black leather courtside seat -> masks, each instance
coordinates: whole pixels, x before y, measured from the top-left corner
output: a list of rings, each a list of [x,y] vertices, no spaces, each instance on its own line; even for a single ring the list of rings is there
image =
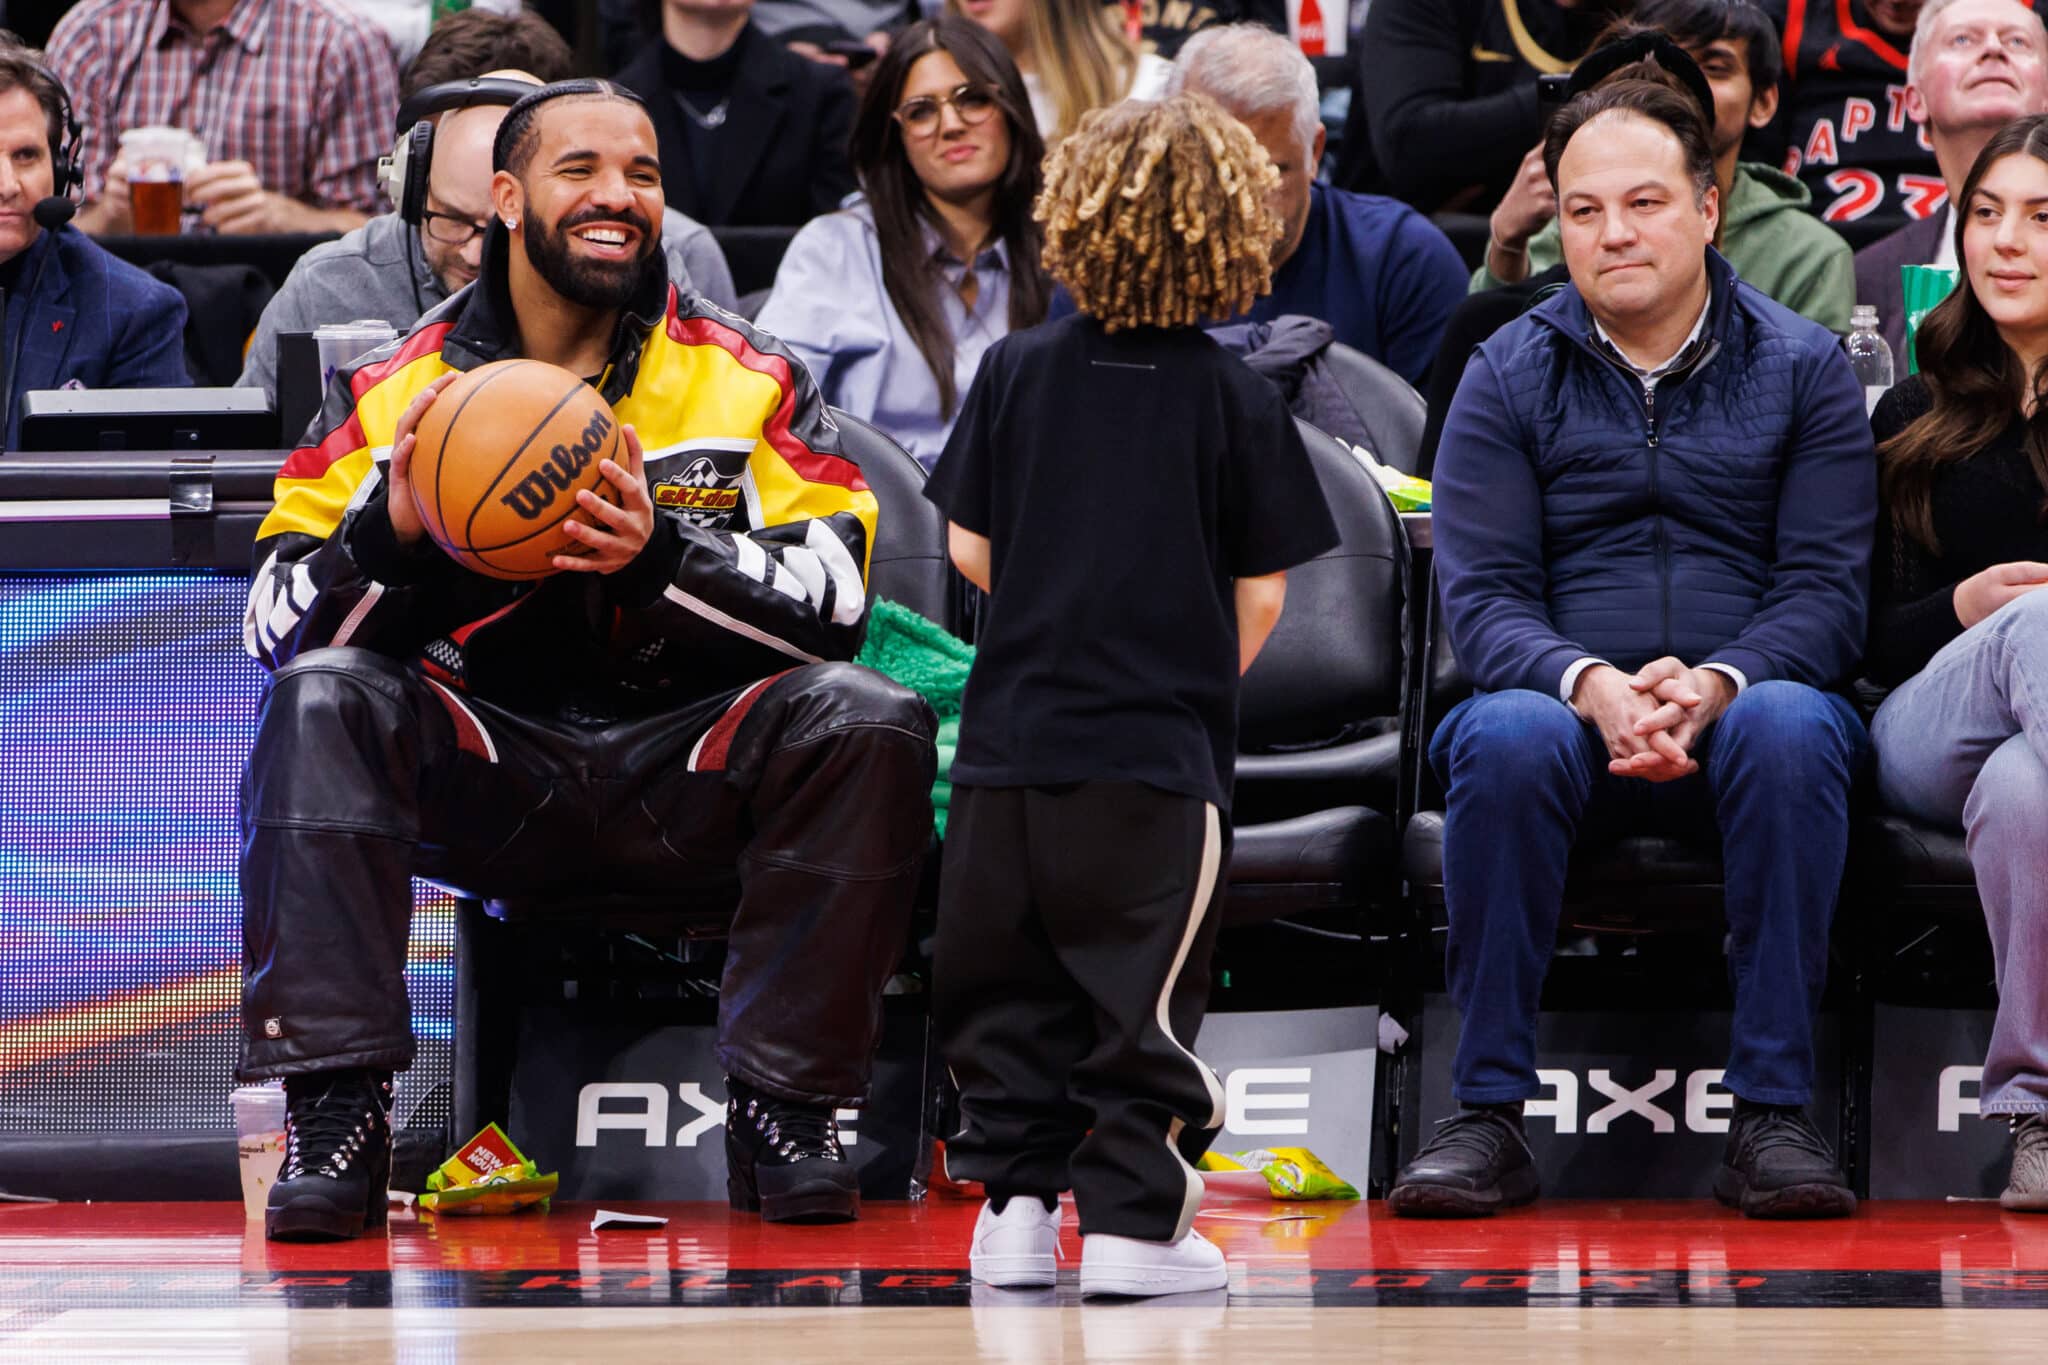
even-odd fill
[[[1428,413],[1425,398],[1400,375],[1382,363],[1342,343],[1334,341],[1325,352],[1330,375],[1343,392],[1366,429],[1370,451],[1383,464],[1404,473],[1416,474]]]
[[[1344,444],[1305,424],[1299,425],[1341,536],[1338,548],[1289,572],[1286,605],[1279,624],[1243,683],[1234,805],[1235,837],[1225,909],[1225,924],[1258,922],[1305,910],[1363,908],[1385,897],[1392,887],[1393,825],[1400,747],[1407,553],[1403,528],[1384,495]]]
[[[1661,836],[1631,836],[1573,854],[1567,888],[1566,920],[1577,929],[1637,932],[1700,924],[1700,916],[1717,914],[1721,905],[1723,869],[1716,849],[1706,842],[1685,841]],[[1417,812],[1403,835],[1404,874],[1438,924],[1443,924],[1443,811]]]
[[[1659,835],[1632,836],[1577,848],[1572,857],[1560,929],[1639,933],[1700,929],[1714,924],[1722,913],[1723,873],[1716,835],[1709,829],[1700,839],[1680,839]],[[1454,661],[1433,596],[1425,639],[1427,683],[1414,709],[1413,740],[1420,800],[1403,833],[1403,872],[1422,921],[1439,930],[1447,926],[1443,898],[1443,794],[1427,761],[1428,746],[1437,722],[1472,690]]]
[[[1851,866],[1853,878],[1894,906],[1982,914],[1963,832],[1935,828],[1901,815],[1880,811],[1859,820],[1852,834]]]

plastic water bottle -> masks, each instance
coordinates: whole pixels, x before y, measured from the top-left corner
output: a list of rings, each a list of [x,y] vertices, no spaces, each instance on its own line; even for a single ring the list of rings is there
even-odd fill
[[[1858,304],[1852,308],[1852,331],[1845,345],[1853,370],[1865,390],[1867,414],[1873,412],[1878,401],[1894,381],[1894,363],[1890,348],[1878,330],[1879,321],[1875,306]]]

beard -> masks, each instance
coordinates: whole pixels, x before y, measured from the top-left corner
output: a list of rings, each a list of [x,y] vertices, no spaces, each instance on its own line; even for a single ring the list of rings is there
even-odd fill
[[[536,272],[553,290],[573,304],[590,309],[611,311],[623,308],[632,300],[650,261],[660,249],[660,239],[636,209],[613,213],[587,212],[568,218],[551,228],[529,215],[521,228],[526,253]],[[601,261],[572,254],[570,231],[591,222],[624,222],[640,232],[641,250],[635,259],[617,262]]]

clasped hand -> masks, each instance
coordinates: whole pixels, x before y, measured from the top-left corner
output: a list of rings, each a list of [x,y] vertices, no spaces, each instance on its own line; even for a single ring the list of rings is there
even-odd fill
[[[1597,729],[1610,755],[1609,773],[1656,782],[1669,781],[1698,772],[1699,764],[1691,754],[1700,734],[1726,709],[1736,693],[1733,681],[1720,671],[1688,667],[1669,655],[1652,662],[1632,676],[1604,663],[1587,667],[1577,679],[1571,702],[1574,712]]]
[[[554,555],[552,565],[559,571],[612,574],[630,565],[652,538],[655,511],[645,472],[644,453],[636,430],[630,422],[621,429],[627,461],[623,466],[609,459],[600,461],[600,472],[615,492],[615,500],[609,501],[584,488],[575,497],[584,520],[572,516],[562,521],[563,530],[583,548]],[[437,378],[414,397],[397,422],[390,466],[387,507],[395,537],[404,547],[418,545],[427,532],[410,485],[410,461],[417,441],[416,428],[439,394],[459,376],[452,372]]]

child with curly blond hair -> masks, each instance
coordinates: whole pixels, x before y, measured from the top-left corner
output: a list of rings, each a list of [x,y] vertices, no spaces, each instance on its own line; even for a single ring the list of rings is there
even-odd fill
[[[953,562],[991,598],[965,695],[942,880],[934,978],[938,1028],[961,1095],[961,1127],[947,1146],[948,1173],[987,1188],[969,1258],[977,1281],[1012,1288],[1056,1282],[1060,1192],[1072,1188],[1079,1216],[1083,1294],[1155,1295],[1225,1286],[1223,1255],[1191,1227],[1203,1186],[1192,1166],[1224,1119],[1218,1080],[1189,1050],[1206,1008],[1236,742],[1237,685],[1281,614],[1285,570],[1335,546],[1337,535],[1308,456],[1278,391],[1207,337],[1199,323],[1238,314],[1266,288],[1278,221],[1265,202],[1276,172],[1253,136],[1203,96],[1184,95],[1093,111],[1051,157],[1036,213],[1045,228],[1044,264],[1078,304],[1079,314],[1006,337],[987,352],[926,493],[947,513]]]

